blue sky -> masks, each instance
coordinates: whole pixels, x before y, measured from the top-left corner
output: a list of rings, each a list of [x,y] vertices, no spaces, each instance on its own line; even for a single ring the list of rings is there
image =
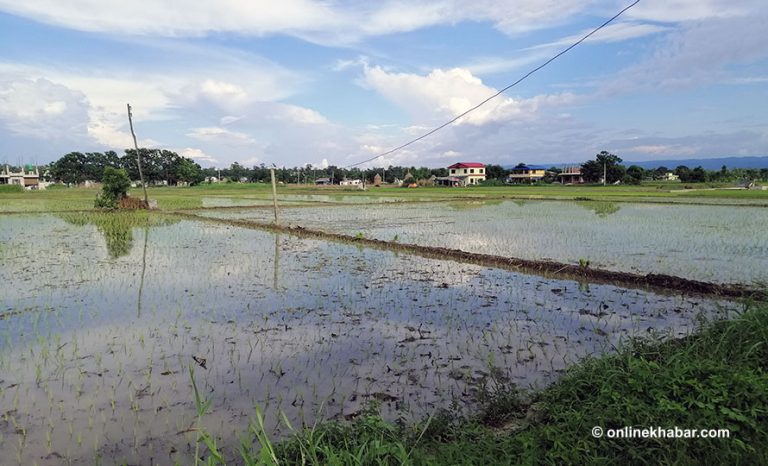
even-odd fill
[[[392,148],[450,119],[509,84],[632,2],[628,1],[553,0],[380,2],[285,0],[278,2],[223,0],[216,2],[181,1],[50,0],[0,1],[0,162],[47,163],[70,151],[121,151],[132,146],[124,104],[132,103],[140,145],[174,150],[207,166],[227,166],[236,161],[250,166],[259,164],[348,166]],[[604,149],[631,161],[768,155],[768,35],[764,30],[768,8],[763,0],[644,0],[592,38],[477,111],[428,138],[366,166],[391,164],[445,166],[458,161],[543,164],[585,161]]]

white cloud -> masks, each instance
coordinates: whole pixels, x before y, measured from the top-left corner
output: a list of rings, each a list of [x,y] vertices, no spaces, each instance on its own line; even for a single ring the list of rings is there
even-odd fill
[[[410,31],[436,25],[450,25],[465,21],[490,22],[504,33],[513,34],[549,27],[585,10],[594,1],[574,0],[505,0],[479,0],[472,2],[457,0],[435,0],[419,2],[405,2],[401,0],[375,2],[313,2],[306,0],[285,0],[276,3],[265,0],[245,2],[234,0],[211,2],[161,0],[137,3],[125,0],[73,0],[64,4],[55,0],[39,0],[32,2],[19,2],[11,0],[0,0],[0,10],[50,24],[79,30],[130,35],[145,35],[163,37],[197,37],[215,33],[228,32],[257,36],[272,34],[288,34],[312,41],[329,44],[351,43],[359,41],[364,37]]]
[[[200,149],[187,147],[183,149],[178,152],[181,156],[191,159],[199,163],[215,164],[220,161],[214,157],[207,154]]]
[[[46,79],[39,78],[34,80],[24,79],[0,81],[0,119],[5,127],[14,133],[25,136],[34,136],[41,139],[70,140],[87,137],[87,130],[89,103],[83,93]]]
[[[323,115],[316,111],[308,108],[286,104],[275,104],[271,106],[273,111],[268,115],[271,119],[287,121],[300,124],[307,124],[311,125],[322,124],[328,124],[330,123]]]
[[[259,164],[262,160],[258,157],[248,157],[250,158],[244,159],[239,161],[240,164],[244,166],[249,167]]]
[[[194,128],[189,132],[185,134],[192,138],[202,141],[211,142],[213,141],[230,145],[247,145],[255,143],[255,139],[244,133],[230,130],[225,128],[217,127],[202,127],[198,128]]]
[[[750,156],[765,155],[765,149],[768,145],[768,130],[761,128],[757,130],[743,130],[731,132],[719,132],[709,131],[674,137],[645,136],[628,141],[620,139],[607,142],[606,146],[615,147],[617,152],[623,159],[639,161],[650,160],[659,160],[682,157],[709,158],[738,155]]]
[[[690,156],[694,155],[698,152],[698,148],[689,146],[673,145],[665,145],[658,144],[654,145],[640,145],[626,148],[624,151],[656,156]]]
[[[72,0],[65,5],[55,0],[39,0],[32,2],[16,2],[9,0],[0,0],[0,8],[17,15],[33,18],[39,21],[80,30],[129,34],[144,34],[170,37],[179,36],[197,36],[215,32],[233,31],[258,35],[288,30],[314,31],[320,29],[330,29],[342,25],[342,19],[333,11],[323,4],[306,0],[258,1],[245,2],[234,0],[224,0],[213,2],[159,0],[151,2],[138,2],[123,0]]]
[[[478,58],[460,67],[468,70],[475,75],[485,75],[508,72],[514,70],[539,62],[543,63],[550,55],[549,50],[541,50],[534,53],[527,53],[524,55],[513,58],[495,57],[484,57]]]
[[[241,119],[242,119],[242,116],[234,116],[228,115],[223,117],[219,120],[221,125],[228,125],[232,123],[236,122]]]
[[[408,112],[412,119],[420,123],[433,122],[440,122],[456,117],[481,102],[496,94],[498,90],[488,86],[466,69],[458,68],[447,70],[436,69],[425,75],[389,72],[380,67],[364,67],[364,83],[368,86]],[[538,96],[533,98],[522,100],[500,95],[459,120],[457,124],[483,125],[495,121],[524,120],[531,118],[541,106],[564,105],[574,100],[574,95],[567,93],[550,96]]]
[[[627,17],[662,22],[673,22],[698,21],[715,18],[723,18],[739,16],[746,16],[765,7],[764,2],[760,0],[644,0],[627,12]]]
[[[730,80],[733,66],[747,64],[768,58],[768,44],[763,25],[768,19],[768,9],[761,16],[714,19],[706,22],[693,24],[682,28],[659,43],[652,55],[636,64],[625,69],[602,88],[605,94],[624,93],[644,89],[675,88],[694,88],[721,82],[726,83]]]
[[[585,40],[584,43],[609,43],[638,38],[671,30],[671,28],[664,26],[631,22],[623,22],[608,25]],[[537,45],[523,50],[552,49],[550,48],[569,46],[588,34],[594,28],[590,28],[573,35],[568,36],[553,42]]]

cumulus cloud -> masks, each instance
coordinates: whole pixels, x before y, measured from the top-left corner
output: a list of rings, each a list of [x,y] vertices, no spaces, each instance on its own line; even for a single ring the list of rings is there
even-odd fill
[[[484,84],[480,78],[476,77],[467,69],[457,68],[446,70],[436,69],[425,75],[390,72],[378,66],[364,68],[364,81],[366,85],[408,112],[413,120],[419,122],[435,122],[456,117],[495,94],[499,91]],[[482,125],[495,121],[523,120],[531,118],[541,106],[567,104],[574,100],[574,95],[567,93],[556,95],[539,96],[528,99],[516,99],[501,95],[459,120],[458,124]]]
[[[45,79],[39,78],[18,80],[0,81],[0,120],[7,129],[16,134],[54,140],[85,138],[87,134],[89,103],[83,93]]]

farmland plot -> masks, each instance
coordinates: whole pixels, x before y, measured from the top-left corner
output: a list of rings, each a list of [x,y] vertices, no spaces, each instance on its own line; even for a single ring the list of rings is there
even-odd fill
[[[720,283],[741,283],[752,286],[762,286],[768,282],[768,217],[761,207],[706,206],[588,202],[475,200],[434,203],[419,203],[396,205],[373,204],[364,208],[348,207],[284,208],[281,217],[286,223],[319,230],[422,245],[460,249],[468,252],[575,264],[587,259],[593,267],[623,272],[668,274],[690,279]],[[238,211],[199,212],[202,216],[269,221],[273,218],[270,210],[245,209]]]
[[[734,303],[519,274],[497,269],[312,240],[213,223],[135,214],[24,215],[0,217],[0,276],[5,284],[0,306],[0,445],[9,464],[92,464],[100,458],[112,463],[157,464],[189,463],[194,451],[196,414],[190,379],[190,367],[202,393],[213,401],[203,425],[231,452],[258,404],[266,413],[271,433],[281,411],[297,426],[317,418],[353,418],[370,402],[378,402],[387,418],[419,419],[441,408],[468,409],[479,386],[490,379],[508,380],[522,387],[546,385],[583,356],[604,354],[632,336],[681,336],[693,330],[701,319],[725,317],[740,308]]]

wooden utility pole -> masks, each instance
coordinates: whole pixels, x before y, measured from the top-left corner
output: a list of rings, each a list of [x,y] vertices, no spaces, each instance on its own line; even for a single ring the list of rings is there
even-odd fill
[[[277,198],[276,181],[275,176],[274,165],[270,170],[272,189],[273,198],[274,212],[274,221],[276,225],[279,223],[278,218],[278,207]]]
[[[137,161],[139,173],[144,195],[145,208],[149,208],[148,198],[145,181],[144,181],[141,163],[140,152],[138,146],[137,141],[132,122],[132,115],[131,108],[130,104],[127,104],[127,108],[130,128],[137,156]]]

